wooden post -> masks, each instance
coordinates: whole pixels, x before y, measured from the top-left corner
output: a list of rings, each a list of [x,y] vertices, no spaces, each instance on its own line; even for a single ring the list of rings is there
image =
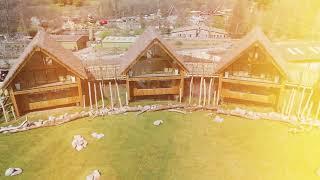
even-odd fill
[[[294,89],[293,97],[292,97],[289,110],[288,115],[291,116],[292,110],[294,106],[295,99],[296,95],[296,89]]]
[[[128,101],[127,99],[128,103],[131,99],[130,89],[130,85],[129,76],[127,74],[126,80],[126,84],[127,94],[128,98],[127,96]]]
[[[6,122],[8,122],[8,120],[6,112],[5,107],[2,101],[1,104],[1,105],[4,116]]]
[[[308,110],[307,117],[308,119],[311,118],[311,114],[313,107],[314,103],[312,101],[311,104]]]
[[[85,110],[86,106],[86,98],[84,94],[83,96],[83,107]]]
[[[215,107],[217,104],[217,91],[214,91],[213,104]]]
[[[9,94],[12,102],[15,109],[16,115],[18,118],[20,115],[20,113],[16,100],[13,90],[13,89],[11,86],[9,89]]]
[[[211,104],[211,92],[213,79],[212,77],[210,80],[209,86],[208,99],[208,106],[212,105]]]
[[[118,84],[116,80],[115,81],[116,87],[118,99],[120,108],[122,108],[122,104],[119,90]]]
[[[80,78],[77,77],[78,89],[78,93],[80,100],[80,106],[84,105],[83,104],[83,100],[84,102],[83,98],[82,100],[83,96],[82,83]]]
[[[193,82],[193,75],[190,82],[190,86],[189,97],[189,106],[191,104],[192,96]]]
[[[304,108],[302,114],[305,114],[307,112],[308,108],[309,105],[313,94],[313,90],[312,89],[308,98]]]
[[[204,108],[206,105],[207,92],[206,88],[207,90],[206,83],[206,79],[204,79],[204,83],[203,86],[204,90],[203,103]]]
[[[14,117],[14,120],[18,120],[16,118],[15,111],[13,106],[11,106],[11,110]]]
[[[99,85],[100,87],[100,91],[102,103],[102,108],[105,108],[104,96],[102,88],[102,84],[100,81]]]
[[[88,82],[89,95],[90,109],[93,109],[92,100],[91,86],[91,84],[92,83]]]
[[[182,88],[180,86],[179,91],[179,102],[182,103]]]
[[[128,93],[127,90],[125,96],[126,94],[126,106],[130,105],[129,104],[128,97]]]
[[[112,85],[110,81],[109,84],[110,96],[111,108],[114,109],[113,96],[112,89]]]
[[[283,114],[285,114],[285,110],[287,105],[287,101],[285,100],[282,107],[281,114],[285,115]]]
[[[200,85],[199,99],[199,103],[198,101],[199,107],[201,105],[202,91],[203,75],[201,78]]]
[[[293,97],[294,91],[294,87],[291,91],[288,103],[286,109],[285,113],[287,114],[285,115],[289,115],[289,111],[291,104],[291,102]]]
[[[94,90],[95,100],[95,104],[97,110],[98,108],[98,103],[97,96],[96,83],[94,83]]]
[[[222,92],[222,86],[223,74],[220,74],[219,77],[219,82],[217,96],[217,105],[219,105],[222,94],[221,90]]]
[[[181,71],[181,76],[180,85],[179,89],[181,89],[181,94],[180,99],[181,97],[181,103],[182,101],[183,96],[184,94],[184,83],[185,71]]]
[[[315,119],[318,119],[320,111],[320,103],[319,101],[318,106]]]
[[[304,98],[306,89],[304,86],[303,89],[299,104],[298,111],[298,116],[302,115],[301,114],[301,110]]]

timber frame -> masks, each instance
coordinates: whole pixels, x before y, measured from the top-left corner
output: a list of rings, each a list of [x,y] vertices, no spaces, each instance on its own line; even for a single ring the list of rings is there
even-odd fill
[[[276,107],[284,82],[288,80],[288,74],[285,68],[285,64],[282,58],[275,49],[273,49],[269,40],[258,27],[256,28],[242,39],[234,49],[224,57],[222,63],[218,65],[217,74],[219,74],[219,86],[218,93],[221,99],[226,99],[270,105]]]
[[[10,71],[4,82],[3,88],[8,89],[10,94],[10,97],[15,109],[16,114],[19,116],[31,111],[53,108],[54,107],[61,107],[74,104],[79,105],[83,105],[83,82],[87,77],[84,68],[81,63],[81,61],[70,52],[64,49],[47,35],[44,31],[40,30],[33,40],[28,46],[18,60],[14,67]]]
[[[123,62],[120,74],[126,77],[126,85],[128,97],[129,100],[134,97],[168,95],[178,95],[182,98],[184,90],[184,81],[186,74],[188,71],[177,54],[172,49],[153,29],[148,28],[141,36],[133,46],[128,51],[125,55],[121,58]]]

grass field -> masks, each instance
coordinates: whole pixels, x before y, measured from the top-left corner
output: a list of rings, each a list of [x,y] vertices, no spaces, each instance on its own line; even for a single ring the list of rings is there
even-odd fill
[[[287,179],[294,180],[320,179],[316,175],[316,171],[320,166],[320,131],[316,130],[303,134],[292,134],[288,133],[289,126],[277,122],[261,121],[255,121],[232,117],[224,117],[225,121],[220,124],[215,123],[207,112],[198,112],[186,115],[169,112],[154,112],[138,116],[131,114],[92,119],[88,118],[72,122],[59,127],[45,128],[12,135],[0,135],[0,179],[6,179],[3,172],[9,167],[21,167],[25,171],[20,176],[6,178],[29,180],[44,179],[48,180],[53,179],[66,180],[83,179],[95,169],[99,169],[102,173],[102,179],[119,179],[124,180],[128,179],[165,180],[205,180],[209,179],[226,180],[234,179],[253,180],[282,180]],[[79,153],[73,150],[71,145],[72,137],[77,134],[83,135],[88,141],[88,147]],[[94,140],[90,135],[93,131],[107,135],[102,140]],[[164,120],[164,124],[159,127],[152,126],[153,121],[158,119]]]

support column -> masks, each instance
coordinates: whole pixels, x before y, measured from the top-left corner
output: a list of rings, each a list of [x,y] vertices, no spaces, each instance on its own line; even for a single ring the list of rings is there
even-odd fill
[[[84,102],[83,96],[82,83],[80,78],[78,76],[77,79],[76,78],[78,85],[78,93],[80,101],[80,106],[83,106],[83,100]]]
[[[130,88],[130,84],[129,77],[127,74],[126,79],[126,87],[128,99],[129,102],[131,99]]]
[[[222,85],[223,81],[222,83],[223,79],[223,74],[220,74],[219,77],[218,89],[217,96],[217,105],[219,105],[222,95]]]
[[[20,115],[20,113],[16,100],[13,90],[13,89],[10,85],[9,90],[9,92],[11,100],[13,104],[17,117],[21,116]]]
[[[179,92],[182,92],[178,94],[181,94],[181,98],[180,96],[181,100],[183,98],[184,90],[184,83],[185,73],[183,70],[181,73],[181,79],[179,88]]]

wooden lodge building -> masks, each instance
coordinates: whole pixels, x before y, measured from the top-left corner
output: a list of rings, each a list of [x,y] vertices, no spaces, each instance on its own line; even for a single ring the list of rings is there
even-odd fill
[[[288,83],[293,81],[287,66],[287,61],[277,47],[264,34],[261,29],[256,28],[236,44],[222,58],[220,62],[179,55],[156,31],[149,27],[131,46],[125,54],[118,58],[99,60],[94,63],[87,63],[74,55],[71,51],[65,49],[51,37],[41,30],[27,47],[18,60],[16,65],[12,67],[4,82],[3,88],[8,89],[16,112],[19,115],[32,111],[78,104],[90,104],[95,103],[103,96],[108,99],[117,99],[124,104],[125,100],[119,96],[125,93],[128,101],[149,97],[175,97],[181,101],[202,105],[215,105],[226,102],[254,103],[272,107],[278,107],[280,103],[280,97],[285,88],[288,88]],[[116,84],[118,93],[112,95],[111,85]],[[118,86],[123,87],[123,92],[119,93]],[[110,94],[107,93],[110,87]]]
[[[71,105],[80,104],[83,102],[82,97],[83,90],[82,85],[83,81],[87,79],[86,72],[81,62],[72,52],[65,49],[50,37],[47,33],[42,30],[40,30],[29,45],[28,45],[15,64],[10,70],[2,87],[9,90],[11,100],[18,116],[31,111]]]

